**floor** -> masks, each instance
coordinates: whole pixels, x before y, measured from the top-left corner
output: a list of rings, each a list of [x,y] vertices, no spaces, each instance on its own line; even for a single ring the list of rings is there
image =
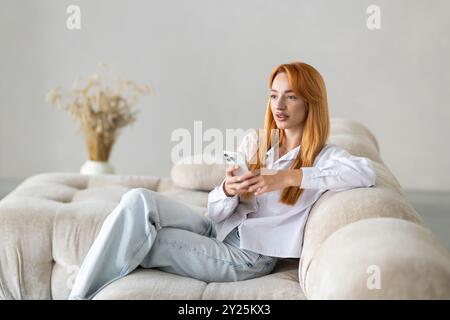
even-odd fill
[[[406,195],[414,207],[421,216],[426,224],[437,236],[448,250],[450,250],[450,192],[435,192],[413,191],[405,191]]]
[[[446,248],[450,251],[450,192],[445,192],[411,191],[405,191],[406,195],[412,204],[424,220],[426,225],[434,232]],[[18,185],[18,182],[10,181],[0,183],[0,200]]]

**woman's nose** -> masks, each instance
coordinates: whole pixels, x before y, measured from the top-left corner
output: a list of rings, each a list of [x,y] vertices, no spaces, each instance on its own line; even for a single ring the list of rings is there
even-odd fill
[[[275,109],[278,110],[284,110],[286,108],[286,104],[285,104],[284,100],[281,99],[275,103]]]

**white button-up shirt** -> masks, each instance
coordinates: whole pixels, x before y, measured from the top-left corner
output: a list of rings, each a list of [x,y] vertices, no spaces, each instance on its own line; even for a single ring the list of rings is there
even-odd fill
[[[303,176],[300,187],[304,190],[294,206],[284,204],[279,202],[281,190],[277,190],[254,196],[252,200],[241,200],[239,196],[228,197],[223,190],[225,180],[210,192],[208,198],[208,215],[217,225],[217,239],[221,241],[238,225],[240,237],[240,247],[268,256],[287,258],[300,258],[304,231],[310,209],[323,193],[328,190],[341,191],[359,187],[370,187],[375,185],[375,174],[371,160],[367,158],[354,156],[338,146],[331,144],[326,144],[317,156],[312,167],[302,167]],[[300,149],[300,145],[276,160],[277,146],[268,150],[266,154],[266,168],[278,170],[288,170]],[[250,135],[246,135],[238,149],[248,156],[256,151],[255,139],[249,139]]]

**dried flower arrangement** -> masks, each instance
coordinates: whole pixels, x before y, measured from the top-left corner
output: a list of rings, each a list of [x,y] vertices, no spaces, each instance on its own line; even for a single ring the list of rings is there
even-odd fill
[[[88,77],[86,84],[82,87],[76,80],[72,89],[65,94],[60,87],[53,88],[47,95],[47,100],[58,108],[68,111],[78,124],[79,131],[83,130],[90,160],[107,162],[109,158],[112,148],[118,136],[119,129],[135,122],[138,111],[133,111],[133,108],[136,104],[140,95],[152,93],[151,87],[147,85],[139,85],[132,81],[128,80],[123,80],[113,73],[113,80],[116,84],[114,89],[110,89],[108,85],[104,83],[103,75],[111,74],[110,69],[107,65],[102,64],[100,73],[95,73]]]

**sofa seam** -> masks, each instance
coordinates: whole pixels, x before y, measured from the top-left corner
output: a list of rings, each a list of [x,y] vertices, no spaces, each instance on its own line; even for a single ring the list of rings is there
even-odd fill
[[[0,289],[3,296],[4,297],[6,298],[4,299],[10,299],[9,295],[7,298],[6,292],[5,292],[2,280],[3,277],[0,277]]]
[[[52,282],[54,269],[56,262],[54,254],[55,250],[54,249],[55,230],[56,230],[55,226],[57,218],[61,211],[64,204],[65,203],[60,203],[59,207],[54,216],[53,215],[53,220],[51,226],[51,255],[50,253],[51,259],[51,264],[50,281],[49,285],[50,299],[53,300],[53,295]],[[72,198],[73,200],[73,195]]]

